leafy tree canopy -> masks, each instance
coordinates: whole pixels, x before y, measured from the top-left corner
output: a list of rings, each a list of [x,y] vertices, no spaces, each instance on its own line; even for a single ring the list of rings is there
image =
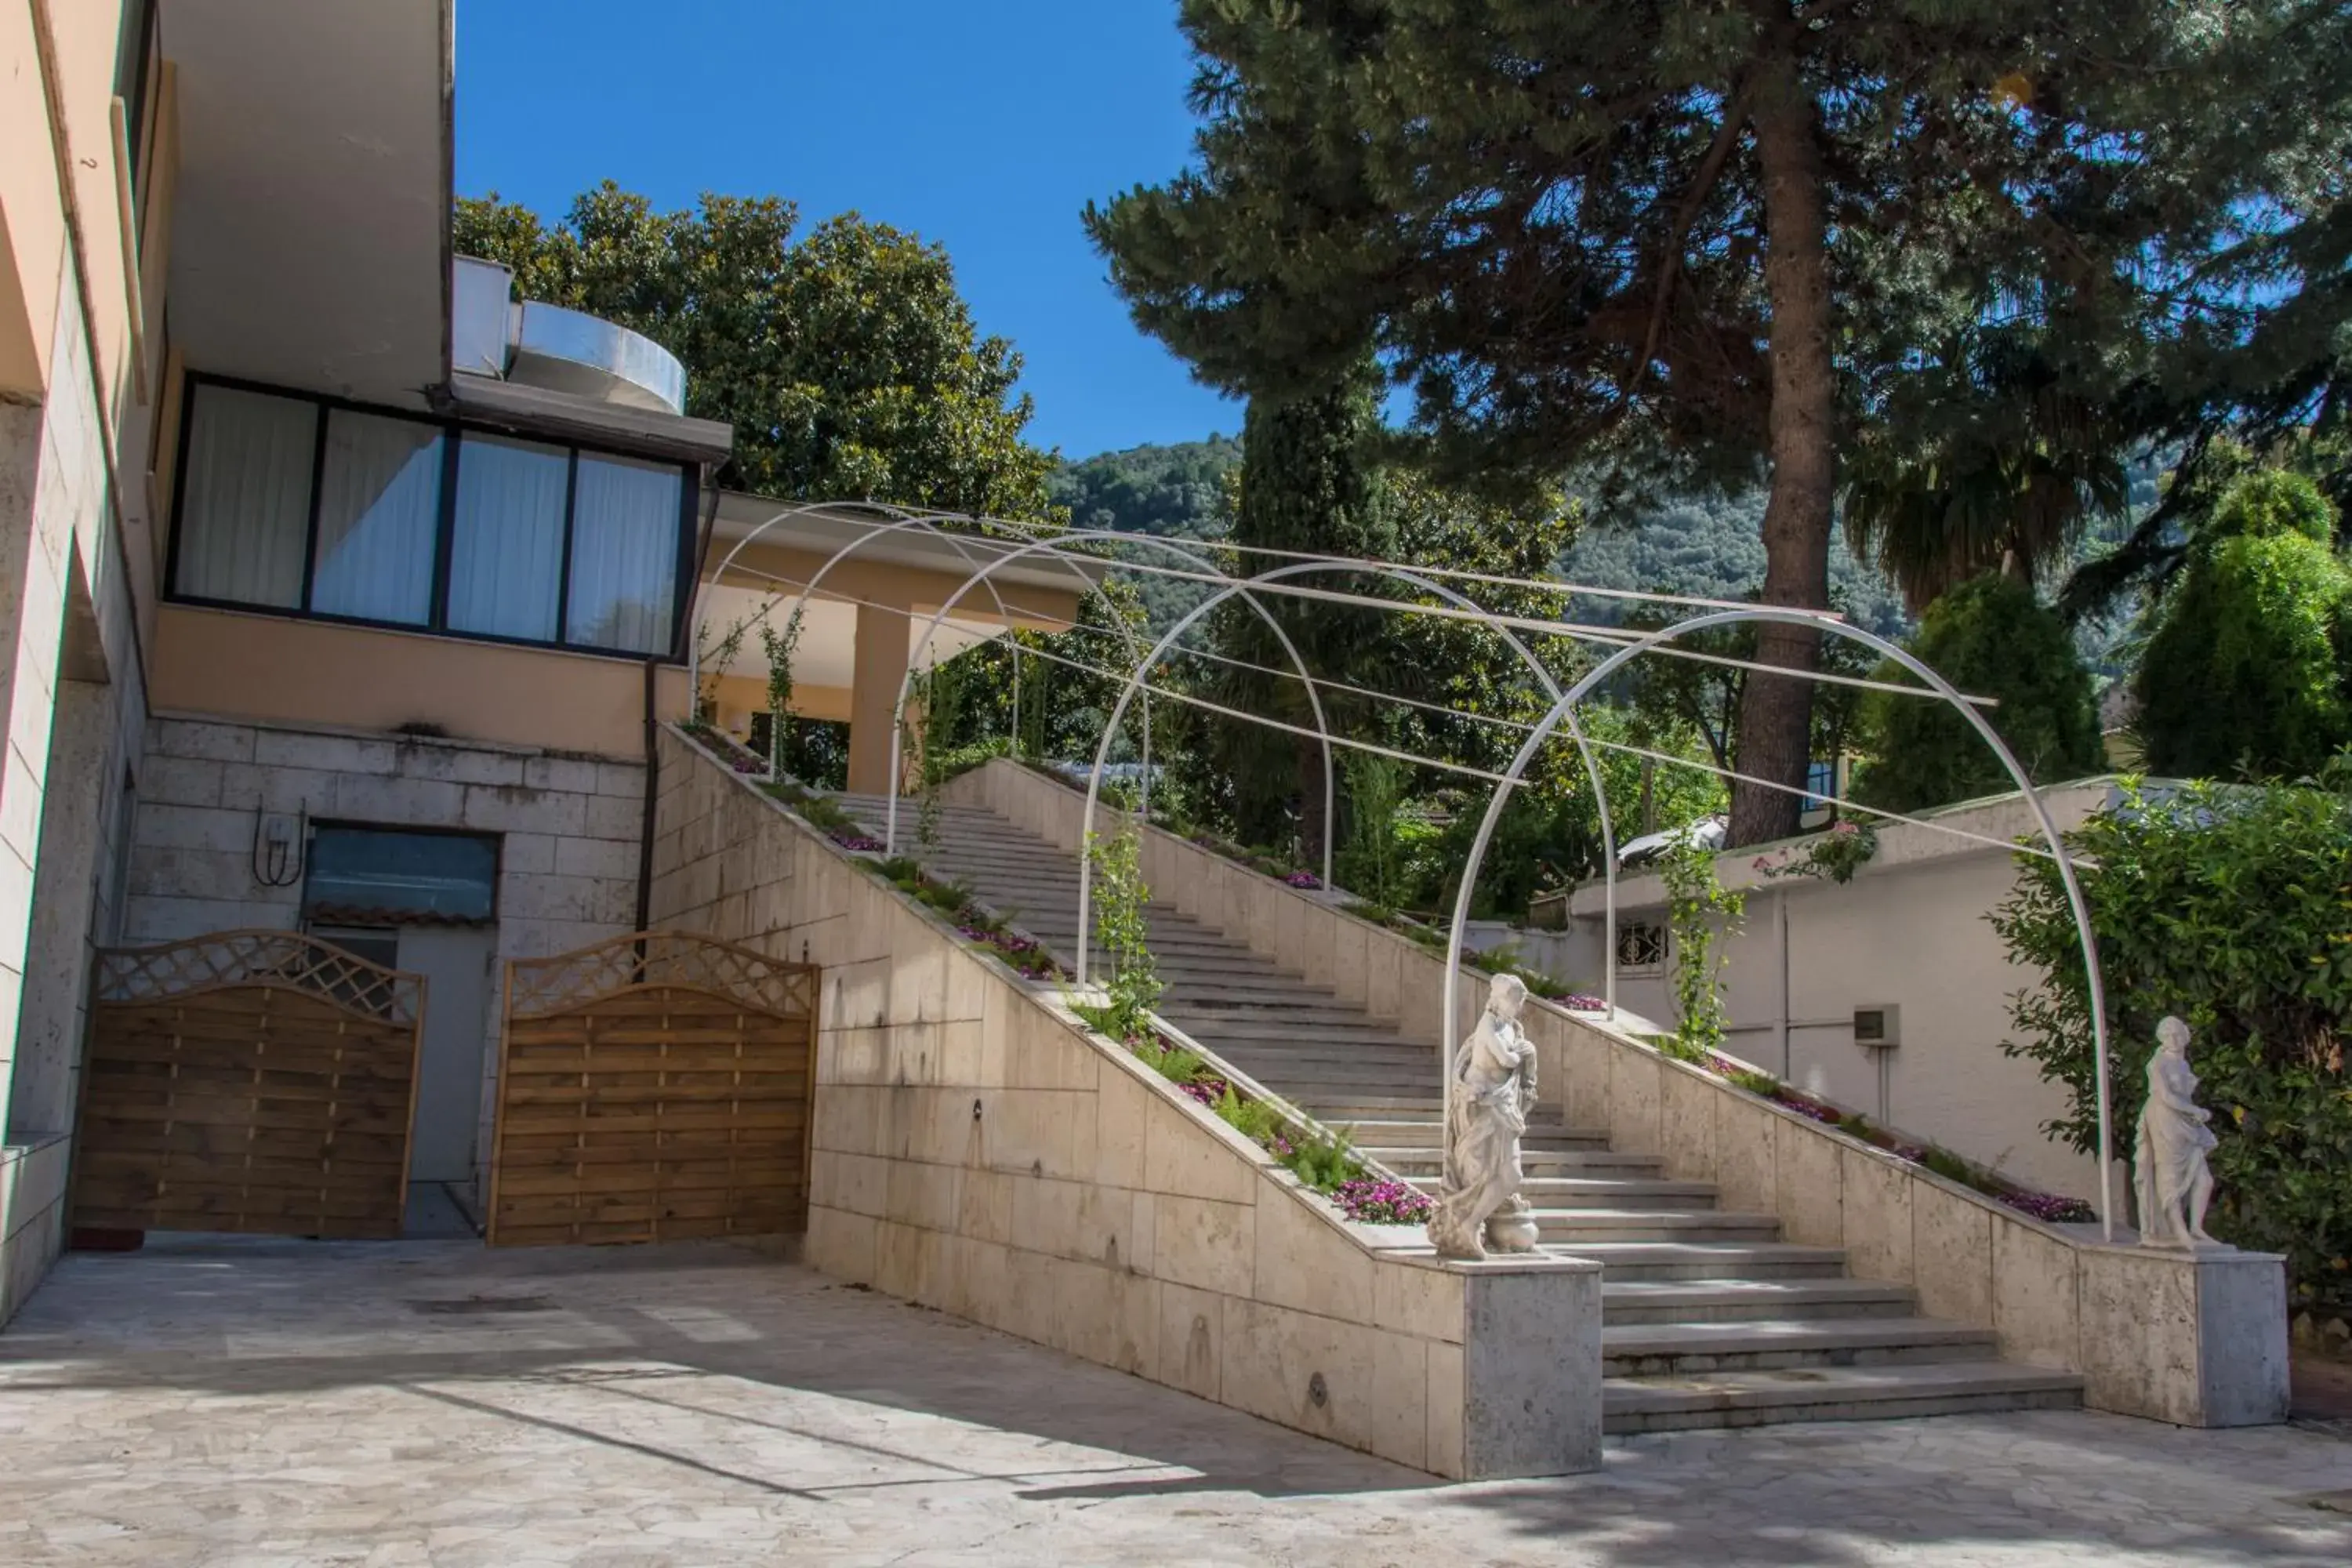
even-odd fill
[[[1024,439],[1033,402],[1013,393],[1022,360],[1004,338],[979,335],[943,247],[850,212],[828,220],[794,242],[798,209],[783,199],[704,195],[695,211],[656,212],[646,199],[607,182],[576,198],[562,222],[549,226],[527,208],[489,196],[457,200],[453,227],[456,250],[510,267],[523,296],[582,310],[641,331],[678,356],[688,371],[688,413],[733,424],[736,446],[721,481],[774,498],[870,500],[1016,518],[1048,516],[1047,478],[1055,458]]]
[[[1878,430],[1905,461],[1948,433],[1939,411],[1984,356],[1952,364],[1921,346],[1985,331],[2010,338],[1997,362],[2039,361],[2080,406],[2145,372],[2153,344],[2189,365],[2243,341],[2243,277],[2211,287],[2199,265],[2244,229],[2244,214],[2323,187],[2338,125],[2329,70],[2285,56],[2347,49],[2343,7],[2317,0],[1968,0],[1959,4],[1568,0],[1301,0],[1277,7],[1187,0],[1180,14],[1200,59],[1193,100],[1205,118],[1194,167],[1087,215],[1137,318],[1219,386],[1279,395],[1314,385],[1376,344],[1416,396],[1416,418],[1450,473],[1489,480],[1555,476],[1571,460],[1745,483],[1769,457],[1765,601],[1822,606],[1841,437]],[[1805,765],[1810,689],[1799,681],[1751,681],[1739,727],[1744,768],[1793,784]],[[1733,841],[1775,837],[1794,822],[1792,799],[1746,790],[1734,800]],[[1758,637],[1767,663],[1810,668],[1817,638],[1776,627]]]
[[[2048,784],[2097,773],[2104,758],[2091,679],[2063,619],[2013,576],[1986,575],[1950,590],[1929,605],[1909,650],[1966,694],[1994,698],[1999,705],[1983,713],[2036,783]],[[1940,699],[1869,692],[1862,701],[1862,729],[1872,760],[1854,786],[1861,802],[1910,813],[2015,787],[2011,776],[1964,717]],[[1883,681],[1914,684],[1891,659],[1874,672]]]

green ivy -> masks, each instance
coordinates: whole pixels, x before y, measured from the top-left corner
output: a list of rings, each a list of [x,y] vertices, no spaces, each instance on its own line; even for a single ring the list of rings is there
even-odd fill
[[[2286,1255],[2298,1298],[2352,1304],[2352,1079],[2345,1072],[2345,1037],[2352,1005],[2352,757],[2338,757],[2316,780],[2251,789],[2198,782],[2167,792],[2130,781],[2120,802],[2070,834],[2098,944],[2109,1014],[2114,1152],[2130,1158],[2158,1021],[2178,1015],[2195,1031],[2189,1054],[2220,1142],[2210,1158],[2218,1190],[2209,1224],[2217,1237]],[[2012,997],[2011,1018],[2021,1037],[2003,1045],[2069,1091],[2068,1110],[2045,1130],[2086,1154],[2096,1150],[2095,1078],[2086,979],[2076,931],[2053,864],[2023,856],[2020,885],[1992,918],[2013,962],[2042,971],[2043,983]]]
[[[1699,1061],[1722,1047],[1726,1032],[1721,978],[1722,959],[1715,950],[1716,934],[1709,917],[1720,917],[1727,935],[1744,913],[1744,896],[1723,889],[1716,873],[1716,853],[1701,844],[1694,832],[1678,836],[1660,861],[1668,900],[1674,991],[1681,1022],[1667,1051],[1684,1060]]]

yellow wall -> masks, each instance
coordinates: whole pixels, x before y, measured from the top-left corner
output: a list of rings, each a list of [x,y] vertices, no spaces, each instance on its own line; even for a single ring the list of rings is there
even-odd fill
[[[159,615],[150,706],[161,710],[384,731],[415,722],[437,725],[451,737],[528,745],[621,759],[642,758],[645,749],[641,662],[166,604]],[[662,719],[683,719],[688,710],[688,685],[683,668],[663,667],[657,673],[657,710]]]

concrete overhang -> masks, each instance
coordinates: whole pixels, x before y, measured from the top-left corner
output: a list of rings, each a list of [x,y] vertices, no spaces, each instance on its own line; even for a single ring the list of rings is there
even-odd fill
[[[732,427],[728,424],[581,396],[572,393],[462,373],[450,376],[449,387],[456,411],[468,419],[500,426],[514,431],[647,455],[715,463],[723,461],[732,450]]]
[[[161,52],[176,65],[180,148],[168,293],[172,338],[192,368],[393,405],[418,407],[446,381],[450,188],[451,0],[160,0]]]

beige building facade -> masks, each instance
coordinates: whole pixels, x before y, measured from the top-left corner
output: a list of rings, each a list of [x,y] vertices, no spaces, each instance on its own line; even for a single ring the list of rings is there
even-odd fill
[[[613,324],[515,296],[502,269],[451,254],[454,40],[450,0],[0,0],[0,1322],[68,1242],[68,1203],[94,955],[249,928],[300,931],[428,979],[411,1141],[411,1220],[425,1190],[441,1214],[478,1215],[495,1090],[500,965],[642,929],[655,725],[692,713],[692,626],[767,609],[886,514],[857,507],[822,515],[717,488],[732,432],[684,413],[684,371],[661,348]],[[862,776],[886,759],[919,626],[970,572],[969,551],[927,530],[857,550],[806,620],[800,712],[850,721]],[[1013,625],[1066,626],[1086,583],[1011,569],[1000,593],[958,608],[936,642],[941,658]],[[738,726],[765,701],[756,639],[705,691]],[[703,576],[754,531],[724,590]]]

